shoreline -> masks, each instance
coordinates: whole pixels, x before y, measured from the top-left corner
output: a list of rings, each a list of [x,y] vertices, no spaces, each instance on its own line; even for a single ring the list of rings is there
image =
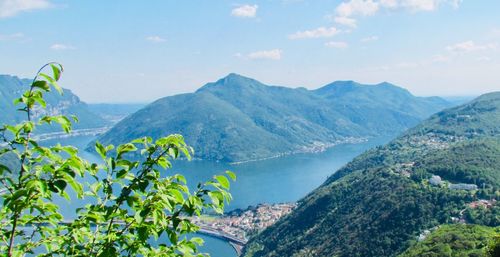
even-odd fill
[[[58,139],[62,139],[74,137],[85,136],[97,136],[102,134],[108,131],[108,130],[112,128],[109,126],[105,126],[105,127],[77,129],[72,130],[70,133],[62,132],[51,132],[47,133],[37,134],[34,135],[34,139],[40,141],[44,141]]]
[[[253,162],[263,161],[273,159],[299,154],[305,154],[309,153],[316,154],[324,152],[333,147],[346,144],[361,144],[367,142],[372,138],[369,137],[364,137],[360,138],[349,138],[346,140],[339,141],[334,143],[321,143],[317,145],[310,147],[306,147],[302,150],[297,150],[289,152],[279,153],[272,156],[253,159],[232,162],[228,162],[229,165],[239,165],[248,163]],[[204,159],[199,159],[202,160]]]

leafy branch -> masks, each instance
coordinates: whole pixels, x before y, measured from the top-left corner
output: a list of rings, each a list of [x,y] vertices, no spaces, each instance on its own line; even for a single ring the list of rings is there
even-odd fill
[[[18,110],[26,114],[26,120],[16,125],[3,125],[0,129],[1,137],[0,156],[14,156],[18,164],[18,168],[0,164],[0,181],[4,188],[0,192],[3,203],[0,213],[0,249],[8,256],[24,256],[28,253],[36,253],[40,256],[157,256],[202,256],[196,248],[204,242],[196,237],[187,238],[187,234],[195,232],[200,228],[192,223],[190,217],[209,211],[222,212],[226,203],[230,202],[229,181],[235,179],[235,175],[229,171],[199,185],[193,193],[188,187],[186,179],[181,174],[168,174],[167,170],[172,167],[171,160],[184,156],[189,159],[193,151],[180,135],[171,135],[154,140],[147,137],[117,146],[96,144],[95,149],[102,159],[102,164],[90,163],[78,155],[78,148],[59,145],[47,147],[41,145],[31,137],[37,126],[54,123],[59,124],[66,133],[70,133],[72,126],[70,119],[63,115],[53,116],[47,115],[33,121],[32,111],[35,106],[46,108],[44,95],[54,89],[62,94],[62,90],[57,83],[64,69],[57,63],[48,63],[38,71],[29,88],[15,103],[22,106]],[[56,196],[70,200],[69,189],[87,204],[77,207],[75,220],[65,220],[59,211],[60,207],[52,201]],[[168,236],[168,242],[151,244],[163,235]],[[51,76],[42,71],[51,68]]]

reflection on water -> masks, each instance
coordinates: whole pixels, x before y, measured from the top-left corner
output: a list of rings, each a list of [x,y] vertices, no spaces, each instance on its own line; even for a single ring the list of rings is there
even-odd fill
[[[231,170],[237,174],[237,181],[231,184],[231,192],[234,199],[225,210],[230,210],[238,208],[243,208],[261,203],[276,203],[296,201],[303,197],[324,182],[326,178],[343,165],[359,154],[370,148],[388,142],[391,137],[375,139],[365,143],[340,145],[318,154],[301,154],[266,160],[235,165],[206,161],[175,161],[171,170],[166,170],[167,174],[182,173],[187,179],[189,185],[194,186],[199,182],[203,182],[209,179],[215,174],[219,174],[227,170]],[[202,251],[217,257],[235,256],[235,252],[230,245],[219,239],[203,236],[206,242]],[[45,141],[44,145],[52,145],[58,143],[65,145],[73,145],[83,150],[94,137],[83,136],[58,140]],[[62,199],[54,199],[58,202],[65,203],[59,206],[65,206],[60,212],[67,218],[75,217],[75,206],[81,206],[85,202],[72,198],[73,204],[69,205]],[[99,162],[100,158],[91,153],[82,151],[81,156],[92,162]]]

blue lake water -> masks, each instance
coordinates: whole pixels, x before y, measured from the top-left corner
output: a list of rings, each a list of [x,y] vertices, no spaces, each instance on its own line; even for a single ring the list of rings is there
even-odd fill
[[[243,208],[261,203],[272,203],[293,202],[299,200],[321,184],[339,168],[356,156],[370,148],[388,142],[391,138],[387,137],[370,140],[364,143],[339,145],[321,153],[311,154],[299,154],[272,159],[235,165],[206,161],[174,161],[172,169],[167,170],[167,174],[181,173],[188,179],[188,184],[193,185],[208,180],[215,174],[220,174],[227,170],[235,172],[237,176],[237,181],[231,184],[231,192],[233,196],[233,200],[225,210]],[[236,257],[235,252],[229,244],[223,240],[201,235],[205,243],[201,250],[215,257]],[[55,140],[45,141],[44,144],[49,145],[57,143],[68,144],[84,149],[88,143],[94,139],[93,137],[84,136]],[[59,206],[67,206],[60,211],[67,218],[74,217],[75,207],[84,203],[74,199],[72,204],[65,203]],[[81,156],[92,162],[99,162],[99,157],[91,153],[82,151]],[[63,199],[54,200],[63,203]]]

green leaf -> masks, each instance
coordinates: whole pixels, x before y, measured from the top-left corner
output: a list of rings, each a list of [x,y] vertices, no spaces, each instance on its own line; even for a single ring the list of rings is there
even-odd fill
[[[96,152],[100,155],[102,159],[106,159],[106,151],[103,145],[101,144],[97,141],[95,144],[95,148]]]
[[[205,241],[201,238],[197,237],[192,237],[190,241],[198,245],[199,246],[203,246],[204,242]]]
[[[10,174],[12,173],[9,167],[6,166],[2,164],[0,164],[0,175],[3,175],[5,171],[6,172]]]
[[[61,76],[62,68],[63,67],[59,65],[61,68],[60,68],[53,64],[49,65],[51,66],[53,72],[53,76],[56,82],[57,81],[59,80]]]
[[[41,92],[38,92],[33,94],[32,99],[39,104],[44,108],[46,108],[46,103],[42,96]]]
[[[75,179],[68,174],[65,173],[64,176],[66,182],[70,184],[71,188],[75,191],[78,197],[81,198],[83,195],[83,189],[82,185],[78,183]]]
[[[45,81],[42,80],[39,80],[35,81],[32,85],[32,87],[37,88],[39,88],[45,91],[50,91],[50,87],[48,83]]]
[[[236,180],[236,176],[235,173],[232,172],[228,170],[225,172],[234,182]]]
[[[163,168],[165,169],[171,166],[171,163],[164,157],[160,157],[159,159],[158,157],[157,164],[159,165]]]
[[[137,147],[131,143],[126,143],[128,144],[119,145],[116,150],[117,152],[117,158],[119,158],[124,154],[130,152],[136,151],[137,149]]]
[[[71,122],[67,117],[60,115],[62,116],[56,116],[54,117],[54,121],[58,123],[63,129],[66,133],[69,133],[71,130]]]
[[[128,171],[124,169],[122,169],[118,171],[116,175],[117,180],[118,179],[121,179],[125,177],[127,175]]]
[[[184,201],[184,197],[182,193],[178,190],[173,189],[168,191],[170,195],[174,197],[174,198],[177,202],[178,203],[183,203]]]
[[[49,182],[48,187],[49,185],[49,190],[56,193],[62,192],[66,187],[67,186],[67,182],[61,179],[59,179],[52,182]]]
[[[56,80],[55,79],[51,77],[46,74],[42,73],[40,73],[39,76],[40,76],[47,80],[54,88],[57,92],[58,91],[62,96],[63,92],[62,88],[58,85]]]
[[[224,176],[220,175],[216,175],[214,178],[218,181],[221,186],[226,189],[230,189],[230,183],[228,179]]]

